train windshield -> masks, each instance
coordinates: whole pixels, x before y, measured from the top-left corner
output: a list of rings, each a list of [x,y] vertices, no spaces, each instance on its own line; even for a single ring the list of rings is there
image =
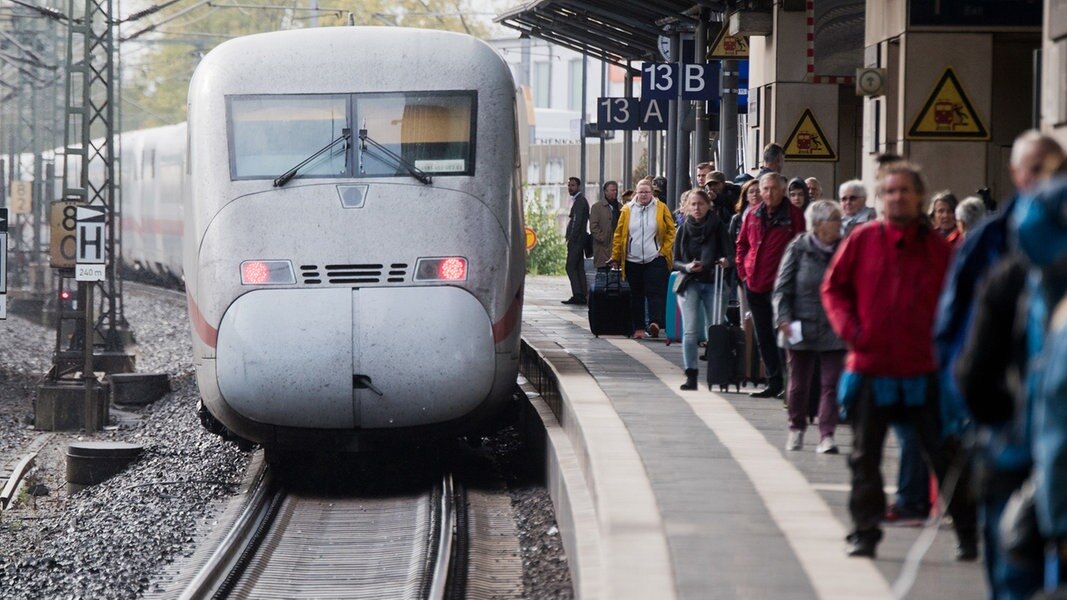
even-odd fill
[[[346,127],[351,130],[352,138],[348,144],[339,143],[307,165],[301,167],[296,177],[410,177],[410,167],[429,175],[474,175],[476,93],[472,91],[437,91],[323,95],[261,95],[228,97],[231,179],[260,179],[277,177],[338,138]],[[360,143],[355,134],[365,127],[367,136],[387,150]]]
[[[356,95],[354,110],[357,124],[366,130],[368,136],[417,169],[428,174],[447,175],[473,175],[474,94],[465,92],[408,92],[402,93]],[[406,176],[409,172],[404,165],[384,155],[371,146],[357,145],[357,176]]]
[[[348,127],[349,99],[346,95],[332,96],[249,96],[229,98],[230,154],[232,179],[274,178],[310,156],[341,135],[344,128]],[[325,177],[347,176],[349,172],[346,144],[338,144],[300,170],[300,176]]]

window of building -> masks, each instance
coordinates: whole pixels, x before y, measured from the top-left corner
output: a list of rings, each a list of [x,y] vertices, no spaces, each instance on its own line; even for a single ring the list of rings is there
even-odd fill
[[[547,61],[534,63],[533,91],[534,97],[534,106],[538,108],[550,108],[551,86],[551,63]]]
[[[579,59],[571,59],[568,64],[568,110],[582,112],[582,107],[581,103],[583,86],[582,73],[582,61]]]
[[[562,160],[552,160],[547,163],[545,173],[544,182],[556,184],[565,182],[564,177],[564,168]]]

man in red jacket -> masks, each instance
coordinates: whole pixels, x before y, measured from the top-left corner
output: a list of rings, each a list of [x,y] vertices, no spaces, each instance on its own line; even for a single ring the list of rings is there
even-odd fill
[[[745,215],[736,243],[736,265],[739,278],[744,288],[753,320],[757,344],[767,372],[768,388],[754,393],[749,396],[760,398],[776,397],[784,391],[782,365],[776,338],[772,300],[772,293],[780,262],[790,241],[805,230],[804,213],[785,199],[783,178],[777,173],[769,172],[759,178],[761,203]]]
[[[923,219],[925,185],[917,168],[902,161],[885,167],[879,175],[878,193],[884,204],[885,216],[880,220],[861,225],[846,239],[831,262],[822,285],[822,300],[833,328],[849,347],[838,400],[854,432],[854,447],[848,461],[852,474],[849,507],[855,530],[848,536],[850,556],[874,557],[886,503],[880,466],[885,437],[890,421],[904,420],[913,424],[925,459],[943,483],[955,448],[942,438],[932,330],[937,302],[951,254],[950,246]],[[975,506],[969,500],[962,483],[952,490],[941,489],[946,498],[951,494],[949,509],[958,538],[957,556],[960,561],[977,559]]]

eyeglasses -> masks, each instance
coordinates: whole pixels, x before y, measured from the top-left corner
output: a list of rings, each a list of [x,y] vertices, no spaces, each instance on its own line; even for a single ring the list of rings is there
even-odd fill
[[[849,202],[855,200],[862,200],[866,198],[863,196],[843,196],[839,199],[843,202]]]
[[[639,191],[635,193],[639,195],[653,194],[652,193],[651,191]]]

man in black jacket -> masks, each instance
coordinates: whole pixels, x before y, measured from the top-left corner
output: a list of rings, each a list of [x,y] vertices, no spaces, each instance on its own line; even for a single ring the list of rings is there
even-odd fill
[[[585,251],[589,235],[587,230],[590,210],[589,204],[584,194],[581,190],[582,182],[578,177],[570,177],[568,181],[568,192],[572,201],[565,237],[567,245],[566,270],[572,290],[572,296],[568,299],[561,302],[565,304],[586,305],[587,285],[585,270]]]

